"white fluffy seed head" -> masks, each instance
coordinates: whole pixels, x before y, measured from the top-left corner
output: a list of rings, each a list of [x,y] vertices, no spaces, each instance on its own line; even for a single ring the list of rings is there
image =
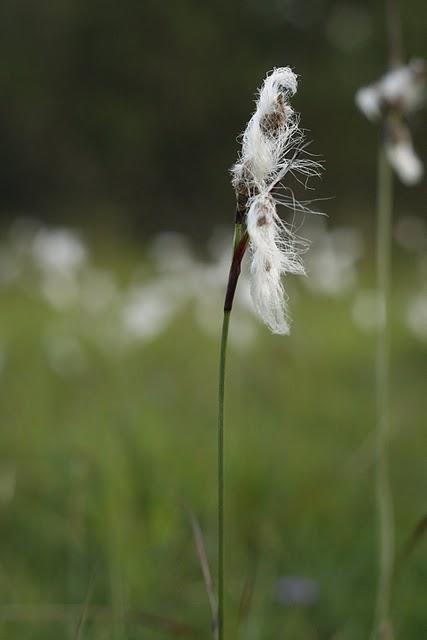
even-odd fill
[[[276,69],[267,76],[259,92],[256,104],[256,109],[243,134],[241,156],[232,169],[233,183],[235,187],[240,185],[243,181],[249,188],[254,186],[261,189],[277,169],[289,139],[297,124],[295,120],[295,114],[288,102],[289,98],[297,91],[297,77],[289,67]]]
[[[282,283],[282,277],[287,273],[304,274],[304,269],[298,252],[295,250],[291,233],[286,236],[286,229],[277,214],[274,200],[269,195],[261,194],[252,199],[247,215],[247,228],[250,240],[251,264],[251,293],[257,313],[274,334],[289,334],[289,325],[285,293]]]
[[[251,266],[251,294],[255,309],[260,318],[270,329],[273,333],[284,335],[289,334],[289,324],[287,316],[287,305],[283,286],[278,272],[272,268],[267,273],[263,258],[257,253],[253,254]]]
[[[297,77],[289,67],[274,69],[266,78],[258,94],[255,111],[250,120],[243,135],[241,153],[238,161],[232,169],[232,182],[236,192],[238,213],[247,229],[251,259],[251,293],[255,308],[259,316],[274,333],[283,334],[289,333],[286,297],[281,278],[288,273],[305,274],[299,253],[296,240],[290,228],[285,225],[277,214],[276,205],[282,203],[297,209],[304,209],[304,205],[300,205],[293,200],[293,196],[278,196],[279,183],[288,172],[300,173],[305,177],[319,173],[319,165],[311,159],[296,156],[302,151],[303,134],[299,128],[299,118],[288,102],[297,90]]]
[[[277,237],[277,224],[275,220],[276,211],[274,202],[267,196],[258,196],[253,199],[247,215],[247,226],[250,239],[251,263],[251,293],[255,308],[260,317],[274,333],[283,334],[289,333],[289,327],[286,316],[286,308],[283,285],[281,281],[282,269],[282,255],[276,241]]]
[[[266,263],[274,265],[281,274],[291,273],[301,275],[305,273],[300,254],[297,248],[295,237],[278,216],[274,199],[269,194],[260,194],[251,200],[247,215],[247,226],[252,252],[257,252],[265,258]]]

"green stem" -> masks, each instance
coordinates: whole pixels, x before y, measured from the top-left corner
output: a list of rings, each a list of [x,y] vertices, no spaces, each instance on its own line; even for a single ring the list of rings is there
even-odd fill
[[[384,640],[392,637],[390,614],[390,602],[394,560],[394,518],[392,493],[389,470],[388,447],[390,436],[390,307],[392,226],[393,190],[393,180],[392,171],[386,156],[384,145],[380,144],[378,171],[377,233],[377,283],[379,300],[384,313],[383,326],[379,329],[377,339],[376,368],[377,431],[376,448],[376,495],[378,514],[379,573],[377,597],[377,626],[376,637]]]
[[[247,233],[243,233],[243,224],[236,219],[233,244],[233,252],[224,304],[224,312],[221,339],[219,375],[218,416],[218,612],[217,627],[214,631],[215,637],[219,640],[223,640],[224,636],[224,406],[225,384],[226,358],[230,317],[235,293],[240,274],[241,264],[248,242]]]
[[[221,339],[219,375],[218,418],[218,639],[223,640],[224,636],[224,403],[226,360],[229,324],[231,311],[224,311]]]

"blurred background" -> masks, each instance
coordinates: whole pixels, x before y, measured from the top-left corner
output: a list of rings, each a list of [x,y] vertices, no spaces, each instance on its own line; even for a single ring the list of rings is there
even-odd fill
[[[270,68],[289,65],[301,76],[294,104],[325,167],[323,179],[312,184],[323,215],[297,217],[301,235],[311,240],[306,279],[287,278],[293,325],[291,337],[271,336],[254,316],[245,273],[242,278],[232,319],[226,417],[227,567],[227,612],[232,639],[358,640],[367,637],[372,625],[377,570],[373,463],[375,330],[381,324],[374,279],[375,195],[378,130],[355,109],[354,93],[383,74],[387,59],[383,2],[314,0],[155,1],[3,0],[0,6],[0,306],[0,419],[0,636],[9,639],[89,638],[94,640],[175,637],[210,638],[209,607],[186,506],[198,517],[212,569],[216,562],[216,394],[220,321],[234,215],[234,198],[228,172],[238,153],[238,140],[253,109],[254,92]],[[392,362],[392,479],[395,493],[398,551],[427,509],[425,455],[427,324],[427,182],[410,189],[395,184]],[[425,543],[415,551],[396,582],[393,609],[399,637],[416,640],[427,636],[427,553]],[[407,57],[426,57],[427,5],[420,0],[402,3],[402,24]],[[415,114],[411,124],[418,153],[427,161],[425,110]]]

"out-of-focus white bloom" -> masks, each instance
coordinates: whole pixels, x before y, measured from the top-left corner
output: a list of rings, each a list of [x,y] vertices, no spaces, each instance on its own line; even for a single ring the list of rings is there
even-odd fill
[[[427,290],[414,296],[409,303],[406,312],[406,322],[408,327],[417,338],[427,341]]]
[[[355,97],[356,103],[358,107],[367,118],[373,121],[379,119],[381,115],[380,96],[377,86],[373,84],[373,86],[364,87],[358,90]]]
[[[318,174],[319,165],[310,159],[297,157],[302,150],[303,135],[299,127],[299,118],[290,105],[288,100],[297,91],[297,77],[288,67],[276,69],[267,76],[259,93],[255,111],[244,131],[240,158],[232,169],[232,182],[236,192],[238,215],[247,228],[251,258],[251,290],[255,309],[260,317],[274,333],[284,334],[289,332],[285,293],[281,278],[288,273],[304,273],[292,230],[282,222],[275,209],[278,203],[295,205],[292,199],[279,198],[277,193],[281,181],[288,172],[298,172],[306,176]]]
[[[323,224],[315,229],[308,229],[308,237],[311,243],[311,249],[307,259],[307,272],[308,276],[305,281],[308,288],[316,293],[334,296],[343,294],[356,284],[357,278],[356,265],[363,252],[363,245],[360,233],[355,229],[345,227],[327,230]]]
[[[87,249],[77,233],[69,229],[63,228],[40,228],[34,235],[31,246],[31,257],[41,273],[41,288],[42,294],[49,303],[58,309],[62,309],[75,304],[78,300],[79,292],[78,276],[87,260]]]
[[[407,65],[398,67],[388,72],[374,84],[359,89],[356,94],[356,102],[359,108],[369,120],[378,120],[384,111],[391,108],[397,108],[400,112],[407,114],[417,109],[422,105],[425,95],[425,61],[418,59],[414,59]]]
[[[420,159],[416,154],[410,137],[396,142],[390,139],[386,140],[386,151],[389,162],[402,182],[409,186],[416,184],[420,181],[424,173],[423,164]]]
[[[410,113],[421,106],[425,97],[425,61],[421,59],[412,59],[408,65],[399,67],[388,72],[379,82],[382,99],[386,103],[397,106],[406,113]]]
[[[385,318],[385,309],[384,302],[377,290],[363,290],[357,293],[352,310],[352,317],[355,324],[359,329],[368,332],[372,332],[382,328],[384,326]]]
[[[369,120],[375,121],[384,118],[385,128],[385,147],[389,162],[402,182],[410,187],[420,181],[424,173],[423,164],[415,152],[410,131],[406,122],[406,117],[421,106],[425,97],[425,80],[426,72],[424,60],[417,59],[411,61],[408,65],[395,68],[388,72],[377,82],[371,85],[360,89],[356,94],[356,104]]]
[[[150,341],[165,331],[176,316],[183,312],[191,310],[198,326],[205,334],[216,338],[218,325],[221,319],[221,304],[223,293],[223,282],[229,266],[230,250],[228,239],[226,244],[217,236],[211,247],[212,260],[206,261],[197,260],[193,255],[187,238],[173,234],[163,234],[155,239],[149,253],[156,262],[156,254],[160,246],[171,253],[170,261],[166,257],[166,262],[158,265],[155,274],[140,281],[135,277],[133,285],[125,295],[120,312],[120,325],[125,343],[131,343],[135,340],[142,342]],[[256,324],[254,318],[254,308],[249,289],[249,279],[245,271],[242,276],[234,311],[237,320],[230,329],[230,345],[240,349],[247,349],[256,336]]]
[[[68,229],[46,229],[44,228],[37,232],[34,238],[32,248],[32,252],[34,259],[39,267],[43,270],[67,273],[74,271],[84,264],[87,258],[87,250],[80,238],[76,233]]]
[[[160,271],[175,272],[188,270],[193,265],[194,261],[187,238],[181,234],[176,232],[163,232],[155,237],[149,249],[149,255],[154,261],[157,267]]]
[[[129,294],[122,311],[122,322],[125,335],[131,338],[137,338],[143,340],[150,340],[162,333],[173,317],[176,307],[165,289],[159,284],[151,284],[132,290]]]

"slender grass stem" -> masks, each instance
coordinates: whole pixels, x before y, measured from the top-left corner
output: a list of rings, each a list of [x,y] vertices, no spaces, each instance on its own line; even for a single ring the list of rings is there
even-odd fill
[[[229,324],[234,297],[240,273],[242,259],[247,247],[248,239],[247,233],[243,233],[242,222],[236,217],[233,246],[233,252],[224,304],[224,312],[221,336],[218,395],[218,611],[217,624],[213,635],[220,640],[224,640],[224,407],[226,360]]]
[[[394,562],[394,520],[392,490],[390,481],[388,444],[390,437],[391,422],[390,409],[390,304],[391,270],[392,220],[393,194],[393,180],[392,171],[386,156],[383,143],[380,147],[378,166],[377,235],[377,283],[379,299],[384,313],[383,326],[378,330],[376,360],[376,401],[377,405],[376,458],[376,495],[378,519],[379,574],[377,592],[376,628],[374,637],[383,640],[392,639],[392,629],[390,615],[390,601]]]
[[[388,36],[389,60],[389,64],[390,68],[396,67],[403,63],[403,50],[402,33],[399,8],[397,0],[385,0],[386,23]]]
[[[218,639],[223,640],[224,636],[224,400],[227,346],[229,324],[231,312],[226,310],[224,313],[221,337],[219,376],[218,419]]]
[[[376,613],[376,623],[373,637],[382,640],[393,640],[393,631],[390,610],[390,604],[395,560],[394,539],[395,533],[393,498],[389,468],[389,444],[391,433],[390,396],[390,303],[391,281],[392,227],[393,199],[393,176],[391,167],[386,156],[384,143],[380,143],[378,165],[377,218],[377,285],[379,298],[383,307],[384,319],[382,328],[378,331],[376,361],[376,398],[377,402],[376,463],[376,494],[378,517],[379,572],[378,579]],[[399,9],[397,0],[385,0],[386,21],[388,37],[389,65],[392,69],[401,64],[403,47]],[[383,125],[387,128],[387,119]]]

